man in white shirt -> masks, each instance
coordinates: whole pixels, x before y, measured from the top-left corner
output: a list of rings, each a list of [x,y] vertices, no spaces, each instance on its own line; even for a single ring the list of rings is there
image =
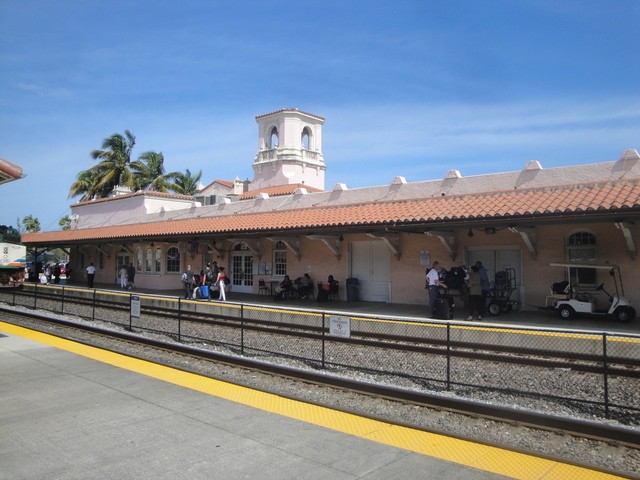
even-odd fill
[[[87,274],[88,286],[89,288],[93,288],[94,281],[95,275],[96,270],[93,263],[91,263],[87,268],[86,270]]]
[[[441,267],[438,261],[434,261],[432,268],[427,272],[426,277],[428,286],[429,294],[429,307],[431,318],[435,318],[435,300],[439,297],[439,288],[447,288],[447,285],[440,281],[439,274]]]

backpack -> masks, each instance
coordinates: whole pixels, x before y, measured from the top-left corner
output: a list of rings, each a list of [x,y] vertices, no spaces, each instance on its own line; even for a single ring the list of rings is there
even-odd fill
[[[187,273],[185,273],[187,272],[183,273],[181,279],[182,283],[186,283],[188,279]]]

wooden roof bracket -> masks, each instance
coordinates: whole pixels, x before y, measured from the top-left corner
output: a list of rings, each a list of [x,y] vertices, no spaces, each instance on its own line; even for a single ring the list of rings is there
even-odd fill
[[[374,238],[379,238],[383,240],[389,249],[395,256],[399,260],[401,255],[400,248],[400,237],[398,233],[393,233],[389,232],[383,233],[374,233],[367,233],[367,236]]]
[[[220,248],[219,247],[218,243],[214,240],[213,241],[205,243],[209,251],[213,252],[216,256],[223,260],[224,260],[224,250]]]
[[[448,253],[451,259],[455,261],[457,254],[457,246],[456,242],[455,237],[452,232],[434,231],[427,231],[423,232],[428,236],[432,236],[438,238]]]
[[[273,243],[275,243],[279,241],[284,243],[288,250],[290,250],[296,257],[299,261],[301,259],[300,240],[296,237],[285,238],[281,237],[267,237],[267,239]]]
[[[307,235],[306,237],[312,240],[320,240],[334,255],[339,261],[341,257],[340,249],[341,251],[342,239],[341,241],[342,236],[328,235]]]
[[[537,256],[537,252],[535,244],[535,232],[522,231],[516,226],[509,226],[509,231],[520,235],[522,239],[534,260]]]
[[[614,222],[615,227],[621,231],[624,237],[629,255],[631,259],[635,259],[637,250],[636,249],[635,243],[632,230],[635,226],[634,224],[627,222]]]
[[[241,243],[245,244],[250,251],[259,259],[262,257],[262,254],[259,240],[255,239],[239,238],[230,238],[226,239],[234,244]]]

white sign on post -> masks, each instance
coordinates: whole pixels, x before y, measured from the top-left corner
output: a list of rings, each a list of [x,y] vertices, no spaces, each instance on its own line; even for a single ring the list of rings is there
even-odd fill
[[[130,306],[131,314],[130,312],[131,318],[134,318],[139,319],[140,317],[141,308],[140,301],[140,297],[138,296],[131,296],[131,308]]]
[[[340,317],[330,316],[330,335],[333,336],[345,338],[350,338],[350,317]]]

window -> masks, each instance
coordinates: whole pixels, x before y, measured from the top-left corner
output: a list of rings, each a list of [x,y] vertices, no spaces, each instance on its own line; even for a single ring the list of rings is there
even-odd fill
[[[269,147],[270,149],[274,149],[278,147],[278,131],[276,127],[272,127],[269,140]]]
[[[568,237],[567,246],[567,261],[574,263],[593,263],[597,260],[596,253],[596,237],[591,232],[581,231],[573,234]],[[596,269],[590,268],[570,268],[570,282],[574,285],[595,285],[597,282],[597,274]]]
[[[151,272],[152,268],[153,260],[153,253],[151,248],[147,248],[145,254],[145,269],[144,267],[145,272]]]
[[[287,256],[286,245],[280,241],[275,244],[274,249],[274,275],[279,276],[283,276],[287,274]]]
[[[104,268],[104,255],[102,251],[99,251],[98,254],[98,268],[99,270],[103,270]]]
[[[136,257],[136,269],[139,273],[140,272],[142,271],[143,263],[143,254],[142,249],[138,248],[137,250]]]
[[[309,129],[305,127],[303,130],[301,140],[302,148],[306,150],[310,150],[310,133]]]
[[[155,253],[155,271],[156,273],[160,273],[161,269],[161,250],[160,248],[156,248]]]
[[[596,240],[595,235],[584,231],[571,234],[568,239],[567,250],[567,258],[569,262],[596,262]]]
[[[167,262],[166,269],[167,273],[180,273],[180,255],[179,251],[177,247],[170,247],[167,251]]]

